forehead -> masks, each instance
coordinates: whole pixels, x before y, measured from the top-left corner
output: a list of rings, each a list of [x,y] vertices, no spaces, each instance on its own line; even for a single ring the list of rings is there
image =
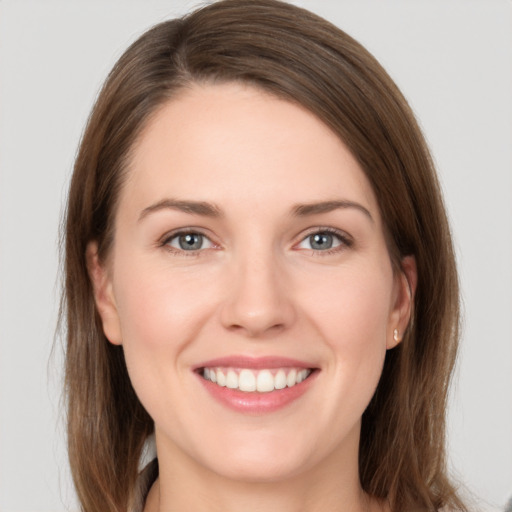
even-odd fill
[[[236,83],[195,85],[181,91],[178,95],[160,107],[150,120],[135,144],[121,201],[126,199],[138,202],[138,207],[166,196],[217,202],[229,201],[236,197],[238,203],[253,206],[257,203],[275,201],[279,204],[337,199],[341,198],[361,201],[374,211],[378,210],[375,197],[368,181],[356,160],[336,134],[315,116],[300,106],[277,98],[254,87]]]

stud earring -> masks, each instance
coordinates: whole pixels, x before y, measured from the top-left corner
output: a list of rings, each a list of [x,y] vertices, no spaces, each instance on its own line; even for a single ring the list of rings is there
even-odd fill
[[[396,343],[399,343],[401,341],[399,337],[399,333],[398,329],[394,329],[393,334],[393,338]]]

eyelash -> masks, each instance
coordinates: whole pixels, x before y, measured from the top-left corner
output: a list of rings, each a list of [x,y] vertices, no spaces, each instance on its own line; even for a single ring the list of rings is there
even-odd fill
[[[189,257],[190,256],[196,257],[202,254],[205,250],[218,247],[209,237],[198,229],[188,228],[166,234],[158,243],[159,246],[176,255]],[[323,250],[305,249],[315,256],[323,256],[337,253],[353,246],[353,239],[344,232],[334,228],[328,227],[317,227],[312,229],[304,236],[301,239],[294,247],[304,242],[309,238],[315,235],[329,234],[337,238],[340,243],[335,247]],[[189,250],[179,249],[169,246],[173,240],[186,235],[198,235],[209,241],[213,247]]]
[[[197,257],[203,253],[207,249],[199,248],[201,249],[191,250],[187,251],[187,250],[175,248],[170,245],[173,240],[178,238],[182,236],[191,235],[197,235],[202,237],[210,242],[214,248],[218,247],[209,237],[200,230],[193,228],[185,228],[175,232],[168,233],[159,241],[158,245],[171,253],[175,255],[188,257],[192,256]]]
[[[309,238],[315,235],[329,234],[337,238],[340,243],[335,247],[324,250],[307,249],[312,255],[321,257],[335,254],[353,246],[353,240],[346,232],[330,227],[315,227],[300,240],[299,245]]]

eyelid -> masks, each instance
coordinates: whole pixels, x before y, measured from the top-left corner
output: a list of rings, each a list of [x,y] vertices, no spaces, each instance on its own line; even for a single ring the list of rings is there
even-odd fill
[[[338,238],[340,244],[334,247],[328,249],[322,250],[308,249],[304,248],[303,250],[308,250],[313,252],[316,254],[329,254],[335,252],[341,251],[352,246],[354,242],[353,237],[346,232],[337,228],[326,226],[318,226],[309,229],[302,233],[299,241],[293,246],[300,250],[299,245],[313,235],[318,234],[327,233]]]
[[[220,245],[214,241],[212,236],[205,229],[191,226],[189,227],[181,227],[167,232],[157,241],[157,245],[177,254],[189,256],[197,255],[206,250],[220,248]],[[298,246],[311,236],[317,234],[327,233],[337,237],[340,243],[334,247],[325,250],[303,249],[304,250],[309,250],[317,254],[327,254],[339,251],[351,247],[354,242],[353,237],[345,231],[328,226],[315,226],[301,233],[300,238],[293,246],[293,248],[301,250]],[[210,243],[211,247],[202,248],[189,251],[173,247],[169,245],[172,240],[178,237],[187,234],[195,234],[200,235],[207,239]]]
[[[197,227],[192,226],[190,227],[181,227],[167,232],[158,240],[157,245],[164,248],[169,251],[178,254],[188,256],[198,255],[200,253],[206,250],[219,248],[219,245],[213,240],[211,235],[207,234],[205,230]],[[210,242],[211,247],[202,248],[189,251],[170,246],[171,241],[176,238],[188,234],[194,234],[202,236]]]

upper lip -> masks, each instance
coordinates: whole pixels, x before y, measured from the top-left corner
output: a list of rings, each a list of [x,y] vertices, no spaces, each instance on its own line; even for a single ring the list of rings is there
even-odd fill
[[[194,371],[201,368],[222,367],[257,369],[267,369],[284,368],[288,367],[310,369],[314,368],[314,365],[306,362],[291,358],[275,356],[268,356],[258,357],[239,355],[234,355],[212,359],[204,362],[194,367]]]

